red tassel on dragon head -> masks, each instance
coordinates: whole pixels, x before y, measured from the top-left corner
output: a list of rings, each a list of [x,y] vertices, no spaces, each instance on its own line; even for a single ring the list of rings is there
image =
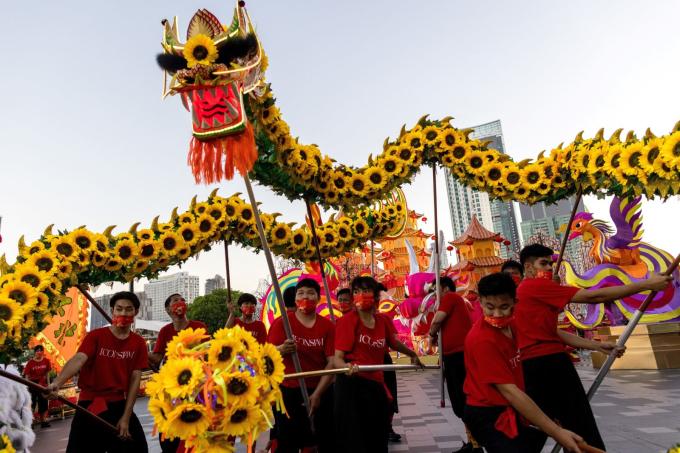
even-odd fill
[[[164,86],[164,96],[179,94],[185,107],[192,112],[193,132],[188,159],[197,183],[202,182],[208,184],[233,177],[235,168],[243,175],[251,170],[257,158],[257,152],[252,125],[248,122],[244,104],[244,95],[264,85],[262,74],[266,59],[245,8],[241,0],[235,10],[233,20],[229,26],[222,25],[214,15],[205,9],[197,11],[189,23],[186,42],[180,42],[177,17],[172,24],[164,19],[163,54],[158,55],[157,61],[166,72],[166,82]],[[171,78],[168,87],[167,80],[168,74]]]

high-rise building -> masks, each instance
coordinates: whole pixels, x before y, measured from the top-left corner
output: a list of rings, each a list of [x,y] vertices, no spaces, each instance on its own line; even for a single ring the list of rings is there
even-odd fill
[[[474,214],[483,226],[488,229],[501,234],[503,238],[511,242],[507,247],[501,247],[500,253],[502,258],[509,258],[519,252],[520,244],[520,237],[513,202],[507,202],[500,200],[490,200],[488,194],[474,190],[457,182],[447,169],[446,173],[448,198],[454,237],[462,236],[470,224]],[[490,147],[505,153],[501,124],[500,120],[499,120],[472,127],[473,131],[469,137],[481,140],[487,140],[491,142]]]
[[[225,279],[219,275],[215,274],[214,278],[210,278],[206,280],[205,286],[205,290],[204,294],[206,295],[210,294],[217,289],[225,288]]]
[[[544,235],[550,238],[556,239],[560,244],[563,240],[565,227],[569,220],[575,201],[575,196],[570,198],[561,200],[555,204],[538,203],[533,205],[520,204],[521,226],[522,236],[525,246],[530,237],[538,235]],[[567,246],[565,250],[565,257],[573,266],[579,272],[584,272],[585,260],[581,237],[567,242]],[[586,209],[581,200],[576,212],[586,210]]]
[[[150,300],[151,310],[151,320],[166,321],[171,321],[165,310],[164,301],[171,295],[177,293],[182,295],[190,305],[199,294],[199,277],[190,275],[186,272],[180,272],[178,273],[161,277],[144,285],[144,292]]]

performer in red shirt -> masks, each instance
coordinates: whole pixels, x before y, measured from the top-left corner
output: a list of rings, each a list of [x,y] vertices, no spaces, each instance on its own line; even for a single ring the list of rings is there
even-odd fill
[[[165,309],[172,321],[164,326],[160,330],[152,353],[149,354],[149,361],[152,368],[158,369],[160,366],[165,356],[167,345],[177,333],[187,328],[204,328],[207,332],[207,327],[203,322],[195,320],[188,320],[186,315],[187,309],[187,303],[183,296],[179,294],[171,294],[165,301]]]
[[[501,268],[501,272],[508,273],[512,278],[516,285],[520,284],[524,276],[524,270],[522,266],[519,262],[512,260],[508,260],[503,263]]]
[[[26,378],[31,381],[39,384],[45,386],[49,385],[49,373],[52,369],[51,363],[44,355],[44,347],[41,345],[37,345],[33,348],[34,352],[34,357],[27,362],[24,368],[23,373]],[[36,405],[39,416],[39,420],[41,423],[41,427],[50,427],[48,420],[48,402],[44,395],[32,389],[30,391],[32,403],[32,410],[36,411]]]
[[[48,387],[51,392],[51,397],[55,397],[58,390],[65,382],[79,372],[78,386],[81,390],[78,404],[101,417],[118,428],[118,437],[77,410],[73,419],[66,453],[95,452],[132,452],[146,453],[148,449],[144,430],[133,410],[140,385],[142,370],[147,369],[148,359],[146,342],[142,337],[131,331],[131,326],[139,310],[140,301],[133,292],[120,292],[113,295],[110,301],[113,321],[111,326],[96,329],[88,333],[75,356],[68,361],[62,371]]]
[[[542,245],[533,244],[525,247],[519,254],[525,277],[517,289],[518,304],[515,312],[518,344],[520,348],[527,393],[549,417],[559,421],[562,426],[582,436],[588,444],[604,450],[604,443],[599,432],[581,381],[565,349],[565,342],[576,347],[583,347],[582,342],[593,343],[566,333],[560,333],[557,324],[559,314],[568,303],[601,303],[613,301],[646,290],[663,290],[671,280],[670,276],[655,275],[646,280],[626,285],[589,290],[561,285],[553,280],[553,250]],[[608,354],[615,350],[616,344],[601,344],[599,349]],[[624,351],[617,348],[616,353],[620,355]]]
[[[372,277],[357,277],[352,282],[352,295],[356,310],[348,313],[337,321],[334,364],[336,368],[350,367],[349,375],[338,375],[335,385],[335,443],[337,451],[359,453],[384,453],[388,452],[389,416],[388,402],[390,397],[384,382],[383,371],[357,373],[357,365],[382,365],[385,353],[391,348],[411,357],[411,362],[422,366],[416,353],[398,340],[397,334],[391,320],[386,316],[375,312],[379,301],[379,285]]]
[[[441,295],[440,304],[431,323],[429,334],[431,344],[437,344],[440,331],[442,336],[444,374],[448,392],[454,414],[459,418],[463,419],[465,404],[465,394],[462,389],[465,380],[464,341],[472,325],[469,311],[463,298],[456,293],[456,285],[450,277],[441,277],[440,281]],[[478,448],[474,439],[468,431],[468,441],[457,452],[461,453],[466,452],[482,453],[482,449]]]
[[[540,432],[528,426],[526,420],[552,437],[568,451],[581,453],[577,443],[583,439],[572,432],[562,428],[545,415],[525,392],[519,350],[516,340],[516,330],[513,323],[513,312],[516,300],[516,288],[511,276],[505,273],[496,273],[484,277],[477,283],[484,317],[475,323],[468,334],[464,344],[465,364],[467,374],[464,387],[467,398],[464,417],[465,422],[478,442],[485,448],[487,453],[539,453],[542,447],[539,443]]]
[[[343,313],[343,315],[353,310],[354,308],[352,304],[351,290],[348,288],[343,288],[336,292],[336,296],[338,303],[339,310]]]
[[[315,280],[306,278],[299,281],[296,286],[296,300],[297,310],[288,314],[294,340],[286,339],[282,318],[277,318],[270,327],[268,341],[276,346],[283,356],[286,374],[296,372],[291,355],[296,350],[300,361],[302,371],[308,371],[332,368],[332,362],[334,342],[334,326],[332,322],[316,314],[316,309],[320,296],[320,286]],[[325,376],[321,378],[307,378],[305,382],[309,394],[315,432],[312,433],[309,417],[306,411],[298,380],[285,380],[280,386],[288,416],[275,411],[275,425],[277,445],[276,453],[290,453],[317,446],[320,453],[334,451],[332,431],[332,376]]]
[[[235,307],[230,307],[230,313],[226,325],[229,328],[235,325],[239,326],[248,331],[252,334],[258,343],[263,344],[267,341],[267,331],[263,322],[254,318],[255,310],[256,312],[257,299],[252,294],[246,293],[242,293],[237,301],[237,304],[241,311],[242,316],[238,318],[235,315]]]

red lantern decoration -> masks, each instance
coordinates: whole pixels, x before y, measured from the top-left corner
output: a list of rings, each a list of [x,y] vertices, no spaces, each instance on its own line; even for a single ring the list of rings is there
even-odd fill
[[[423,222],[427,222],[427,218],[426,217],[422,217],[421,219]]]
[[[447,251],[449,251],[449,252],[453,250],[454,248],[454,247],[450,245],[448,246],[447,247]]]
[[[499,243],[503,242],[504,239],[500,236],[496,236],[494,239],[494,241]]]
[[[429,238],[432,240],[436,240],[437,239],[435,235],[433,235]]]
[[[467,239],[465,242],[466,245],[470,246],[474,244],[474,240],[472,239]]]
[[[511,245],[511,241],[506,239],[506,240],[503,241],[503,243],[506,247],[507,246]]]

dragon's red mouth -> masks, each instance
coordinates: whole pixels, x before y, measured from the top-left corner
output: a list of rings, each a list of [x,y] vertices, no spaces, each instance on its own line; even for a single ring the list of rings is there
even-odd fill
[[[200,140],[206,140],[228,135],[241,131],[245,125],[245,114],[241,94],[234,81],[224,85],[195,87],[182,93],[182,99],[187,109],[191,103],[194,136]]]

